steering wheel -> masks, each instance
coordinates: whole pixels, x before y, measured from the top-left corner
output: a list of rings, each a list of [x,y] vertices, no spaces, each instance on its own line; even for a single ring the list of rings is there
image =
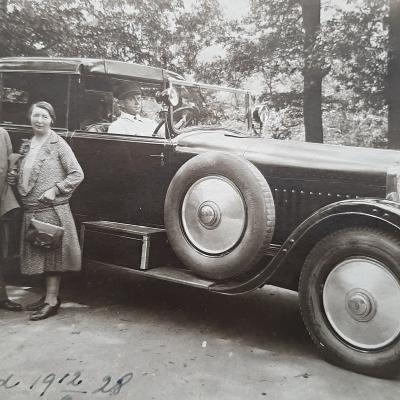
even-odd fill
[[[175,126],[182,121],[182,123],[179,127],[179,129],[185,128],[194,122],[195,124],[198,118],[199,112],[198,108],[195,106],[183,106],[173,111],[173,121],[176,121]],[[162,126],[166,122],[163,120],[159,122],[152,135],[153,137],[156,136]],[[186,112],[186,115],[183,114]]]
[[[197,121],[199,112],[198,108],[194,106],[184,106],[177,109],[173,111],[173,117],[174,121],[177,120],[177,122],[175,125],[181,124],[179,127],[179,130],[188,126],[192,123]]]

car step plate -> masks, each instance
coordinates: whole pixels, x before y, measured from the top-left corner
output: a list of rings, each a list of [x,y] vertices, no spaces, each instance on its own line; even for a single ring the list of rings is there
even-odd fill
[[[141,270],[124,267],[92,260],[84,260],[86,268],[112,271],[116,273],[124,273],[154,278],[195,287],[207,289],[216,282],[213,281],[205,280],[193,275],[190,271],[182,268],[171,267],[169,266],[153,268],[149,270]]]

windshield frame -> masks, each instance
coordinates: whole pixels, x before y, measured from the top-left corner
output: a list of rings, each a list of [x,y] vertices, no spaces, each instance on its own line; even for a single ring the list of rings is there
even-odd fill
[[[175,85],[203,89],[216,90],[239,94],[243,94],[245,97],[245,115],[247,122],[247,130],[246,132],[222,126],[220,127],[194,127],[187,131],[198,130],[224,130],[228,132],[232,132],[244,136],[251,136],[253,127],[252,116],[252,107],[253,97],[248,89],[240,89],[224,86],[196,82],[169,78],[168,81],[168,85],[171,89]],[[172,138],[178,136],[183,132],[176,130],[173,118],[173,106],[169,104],[169,124]]]

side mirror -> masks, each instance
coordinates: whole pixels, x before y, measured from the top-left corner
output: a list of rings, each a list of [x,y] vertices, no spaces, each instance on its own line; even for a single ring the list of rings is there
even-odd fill
[[[156,95],[156,101],[159,103],[163,103],[167,105],[177,106],[179,103],[179,95],[175,88],[171,87],[166,89],[161,92],[157,92]]]

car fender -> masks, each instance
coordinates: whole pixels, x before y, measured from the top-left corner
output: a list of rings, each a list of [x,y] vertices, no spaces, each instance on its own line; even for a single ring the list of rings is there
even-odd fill
[[[323,207],[314,213],[305,220],[293,231],[270,261],[263,267],[241,281],[219,283],[211,286],[209,290],[227,294],[238,294],[248,292],[268,284],[284,287],[297,291],[297,284],[301,268],[308,253],[318,240],[326,235],[344,227],[353,226],[369,226],[377,227],[396,234],[400,234],[400,204],[389,200],[367,198],[369,199],[353,199],[336,202]]]

